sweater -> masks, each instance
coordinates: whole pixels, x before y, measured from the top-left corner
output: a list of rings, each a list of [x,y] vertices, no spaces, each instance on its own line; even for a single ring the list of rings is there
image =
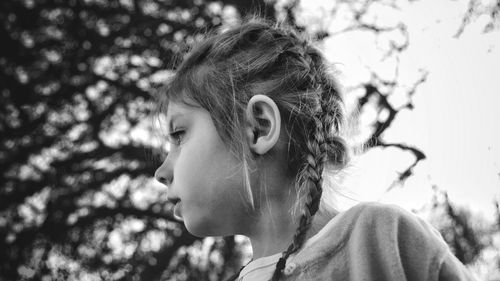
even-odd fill
[[[282,280],[299,280],[304,281],[315,280],[370,281],[381,280],[402,281],[406,280],[419,281],[428,281],[432,280],[449,281],[453,280],[460,281],[476,280],[465,267],[452,253],[438,231],[429,224],[413,214],[397,206],[377,203],[361,203],[337,215],[326,224],[318,233],[306,241],[302,249],[291,255],[287,260]],[[238,281],[265,281],[270,280],[281,253],[253,260],[242,269],[237,278]]]

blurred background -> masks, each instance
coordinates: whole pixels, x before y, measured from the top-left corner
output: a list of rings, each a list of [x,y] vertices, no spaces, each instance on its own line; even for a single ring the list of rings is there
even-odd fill
[[[345,209],[359,201],[377,201],[398,204],[431,222],[441,233],[457,257],[481,280],[500,280],[500,134],[497,123],[500,119],[498,81],[500,70],[500,1],[461,0],[363,1],[324,0],[276,1],[136,0],[2,0],[0,7],[0,280],[224,280],[251,259],[251,247],[244,236],[199,238],[192,236],[171,215],[171,204],[166,201],[166,188],[152,179],[164,153],[162,143],[154,130],[155,110],[154,91],[172,72],[185,51],[201,33],[216,27],[231,27],[247,15],[257,13],[269,18],[288,22],[315,40],[333,67],[345,94],[352,126],[350,142],[359,152],[343,175],[337,203]]]

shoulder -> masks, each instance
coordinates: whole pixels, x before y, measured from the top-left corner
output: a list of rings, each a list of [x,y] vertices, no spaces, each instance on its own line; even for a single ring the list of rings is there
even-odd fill
[[[365,203],[360,203],[345,212],[346,213],[352,213],[359,218],[369,220],[379,220],[389,218],[393,218],[412,219],[415,215],[396,205],[391,204],[387,204],[375,202],[363,202]]]
[[[440,233],[426,221],[414,214],[400,207],[395,205],[372,202],[361,203],[337,215],[314,237],[307,241],[306,246],[313,246],[310,248],[319,248],[325,250],[321,252],[335,252],[343,248],[348,248],[352,250],[384,249],[404,253],[410,253],[419,256],[437,256],[442,257],[448,248]],[[415,252],[415,249],[422,249],[422,252]]]
[[[396,205],[369,202],[371,203],[361,203],[335,216],[316,236],[312,237],[293,261],[307,269],[303,274],[321,274],[335,277],[340,280],[438,280],[441,267],[447,257],[451,255],[446,244],[437,230],[424,220],[416,215]],[[450,272],[454,273],[454,267]]]
[[[418,276],[436,276],[439,271],[439,267],[447,252],[448,248],[438,231],[425,221],[414,214],[396,205],[368,202],[370,203],[361,203],[334,217],[333,222],[325,232],[325,238],[322,242],[323,256],[318,258],[328,259],[329,254],[333,254],[338,258],[350,261],[349,267],[360,272],[370,272],[376,268],[381,274],[377,280],[401,280],[402,276],[413,276],[407,280],[427,280],[416,278]],[[342,237],[339,241],[333,241],[336,239],[334,233]]]
[[[447,249],[447,247],[439,232],[428,223],[414,214],[396,205],[373,202],[367,202],[365,203],[360,203],[353,207],[338,214],[325,225],[316,235],[306,242],[306,246],[316,246],[322,248],[334,250],[347,246],[350,247],[356,247],[368,243],[372,245],[382,244],[388,247],[399,247],[398,244],[412,245],[423,244],[436,247],[441,250]]]
[[[423,220],[412,213],[396,205],[390,204],[386,204],[375,202],[368,202],[364,203],[361,203],[357,205],[350,210],[347,211],[355,212],[357,217],[356,222],[359,226],[376,223],[377,225],[392,224],[398,224],[402,223],[407,224],[415,224],[414,226],[420,224]]]
[[[361,203],[346,211],[346,219],[351,221],[344,222],[350,225],[350,235],[363,234],[368,230],[371,235],[370,239],[376,238],[386,240],[393,239],[395,243],[409,243],[409,244],[426,242],[431,243],[442,248],[447,248],[439,232],[427,222],[423,219],[412,213],[396,205],[372,202]]]
[[[422,223],[427,227],[425,222],[414,214],[396,205],[373,202],[363,202],[345,211],[340,213],[331,220],[325,227],[323,231],[332,230],[342,225],[345,233],[343,235],[349,236],[352,231],[358,231],[368,228],[373,231],[376,228],[381,230],[389,227],[393,227],[403,225],[411,228],[415,227],[419,228]]]

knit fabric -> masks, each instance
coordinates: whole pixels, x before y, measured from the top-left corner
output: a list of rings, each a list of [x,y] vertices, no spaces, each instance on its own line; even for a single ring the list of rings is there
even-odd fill
[[[465,267],[453,255],[437,230],[418,217],[396,206],[377,203],[362,203],[336,216],[315,235],[306,241],[302,249],[288,258],[284,271],[283,280],[322,280],[364,281],[387,280],[402,281],[406,280],[419,281],[439,280],[443,281],[454,280],[475,280]],[[260,258],[249,263],[239,274],[237,281],[265,281],[270,280],[281,253]]]

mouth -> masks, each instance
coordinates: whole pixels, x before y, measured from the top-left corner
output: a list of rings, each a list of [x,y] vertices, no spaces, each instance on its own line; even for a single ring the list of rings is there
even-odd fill
[[[181,199],[177,197],[171,197],[167,196],[167,201],[173,204],[171,206],[170,208],[170,212],[173,218],[179,222],[181,222],[183,221],[181,213]]]
[[[176,205],[180,200],[180,198],[174,197],[167,197],[167,200],[174,205]]]
[[[182,203],[181,203],[179,199],[178,202],[177,200],[173,209],[173,215],[177,220],[182,221],[183,221],[181,210]]]
[[[180,198],[174,197],[168,197],[167,195],[167,200],[171,203],[172,203],[171,209],[171,213],[174,218],[175,219],[179,221],[183,221],[181,213],[181,207]]]

